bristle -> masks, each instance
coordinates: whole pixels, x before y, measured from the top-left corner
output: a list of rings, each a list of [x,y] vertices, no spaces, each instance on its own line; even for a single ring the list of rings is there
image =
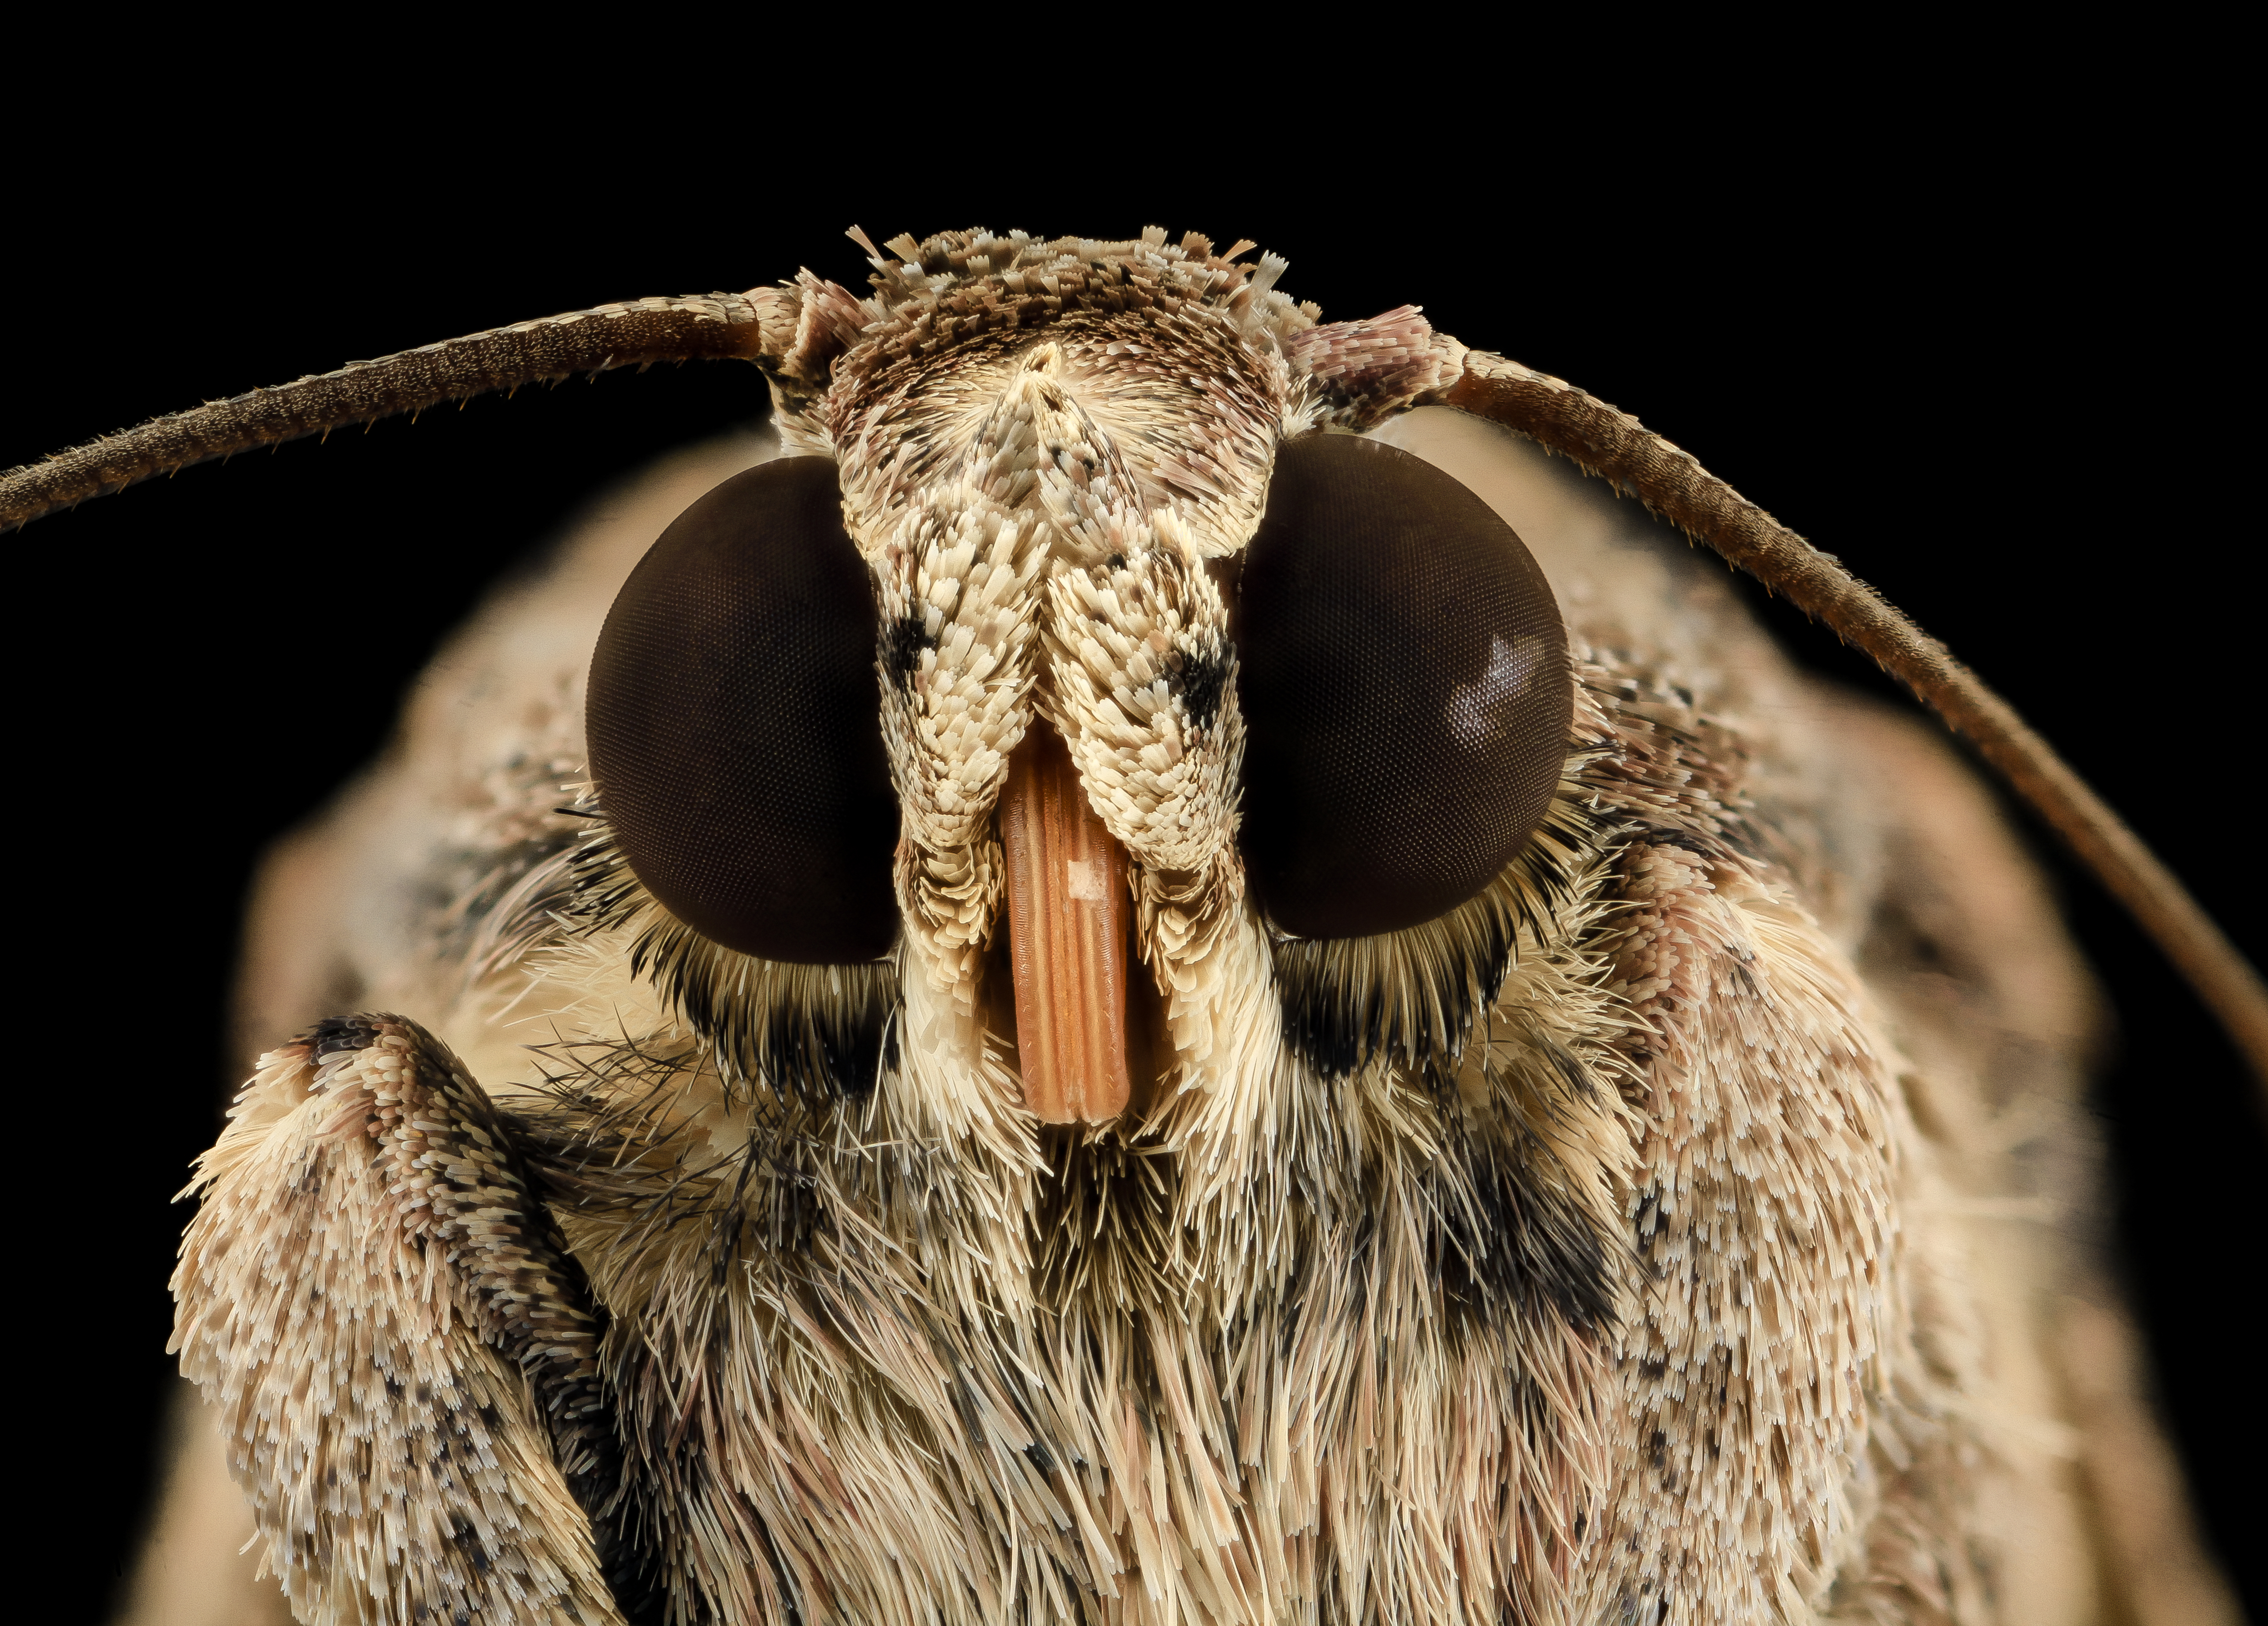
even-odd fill
[[[1388,1058],[1440,1088],[1454,1071],[1476,1019],[1496,1002],[1524,928],[1529,937],[1565,908],[1572,894],[1569,865],[1599,848],[1606,833],[1586,805],[1586,793],[1572,777],[1564,783],[1541,831],[1488,887],[1450,913],[1415,927],[1373,937],[1316,940],[1276,936],[1270,948],[1284,1009],[1285,1040],[1314,1071],[1327,1078],[1341,1078]],[[1571,758],[1569,775],[1578,774],[1587,756],[1579,749]]]
[[[749,1087],[821,1101],[866,1099],[898,1062],[898,973],[895,960],[843,966],[810,966],[768,960],[719,946],[675,919],[639,882],[601,818],[585,831],[566,865],[564,886],[548,878],[529,887],[528,911],[541,908],[556,930],[627,938],[628,974],[648,980],[708,1046],[719,1075]],[[529,921],[505,932],[528,953],[545,939],[542,926]]]
[[[495,1133],[521,1149],[608,1322],[598,1360],[622,1456],[619,1517],[666,1583],[668,1619],[902,1626],[1209,1626],[1810,1618],[1847,1546],[1886,1372],[1916,1363],[1890,1277],[1891,1066],[1845,957],[1802,911],[1743,799],[1742,744],[1638,660],[1583,653],[1565,778],[1541,835],[1477,896],[1435,922],[1378,938],[1308,943],[1274,932],[1245,887],[1236,820],[1244,724],[1218,563],[1253,533],[1280,438],[1402,409],[1453,372],[1462,352],[1407,308],[1327,331],[1272,286],[1284,263],[1152,231],[1125,244],[975,232],[886,244],[865,299],[805,274],[772,377],[785,445],[839,460],[845,524],[877,583],[880,725],[902,820],[895,877],[904,931],[887,960],[850,967],[784,965],[722,950],[673,918],[637,879],[588,798],[571,847],[549,825],[486,871],[446,940],[488,1020],[555,1029]],[[1035,1122],[985,988],[1006,882],[992,819],[1009,756],[1036,714],[1064,736],[1095,813],[1128,852],[1137,953],[1157,995],[1162,1069],[1123,1121],[1067,1132]],[[306,1232],[292,1162],[319,1125],[261,1096],[211,1164],[264,1158],[268,1186],[232,1190],[224,1284],[258,1285],[264,1195]],[[518,1377],[476,1350],[436,1343],[515,1426]],[[225,1343],[232,1306],[208,1286],[183,1325]],[[221,1352],[199,1374],[231,1383],[267,1356]],[[544,1550],[529,1574],[563,1597],[580,1583]],[[364,1291],[373,1314],[410,1293],[401,1273]]]

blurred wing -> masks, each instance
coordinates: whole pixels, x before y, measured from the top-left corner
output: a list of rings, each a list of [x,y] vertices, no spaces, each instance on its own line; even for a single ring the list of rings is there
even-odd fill
[[[328,1021],[264,1058],[192,1188],[203,1195],[173,1284],[178,1306],[173,1347],[222,1423],[233,1476],[249,1495],[266,1556],[303,1622],[622,1622],[593,1519],[613,1495],[618,1461],[597,1378],[598,1324],[580,1275],[522,1170],[504,1118],[440,1041],[402,1018],[368,1016]]]

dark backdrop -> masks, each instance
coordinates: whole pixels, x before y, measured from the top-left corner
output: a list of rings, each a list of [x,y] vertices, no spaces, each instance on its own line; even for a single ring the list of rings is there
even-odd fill
[[[134,98],[107,78],[57,104],[18,167],[40,180],[0,270],[11,321],[0,467],[188,403],[475,329],[617,298],[753,286],[807,266],[856,287],[865,269],[844,226],[886,237],[972,224],[1123,237],[1150,223],[1257,240],[1292,261],[1281,286],[1339,320],[1418,302],[1439,327],[1565,377],[1637,415],[1888,592],[2040,725],[2260,958],[2254,806],[2259,644],[2255,531],[2222,510],[2236,439],[2237,274],[2199,124],[2105,96],[2088,73],[2029,79],[2015,101],[1984,92],[1985,68],[1909,55],[1901,77],[1789,99],[1758,77],[1764,114],[1712,117],[1580,42],[1454,96],[1434,87],[1391,118],[1290,60],[1201,97],[1039,98],[1070,66],[1026,63],[1019,95],[973,108],[853,76],[790,107],[722,66],[679,70],[724,118],[697,129],[585,87],[523,114],[469,112],[440,89],[389,101],[383,131],[306,128],[291,107],[338,110],[371,88],[314,70],[260,111],[206,104],[208,81]],[[51,1618],[91,1618],[134,1541],[166,1373],[165,1280],[182,1210],[167,1206],[247,1058],[222,1054],[239,900],[262,846],[314,810],[381,744],[403,685],[491,581],[603,486],[658,453],[763,410],[754,369],[712,364],[540,390],[189,471],[8,538],[18,924],[29,966],[15,1080],[18,1400],[40,1464],[22,1541],[73,1579]],[[2095,887],[2052,857],[2075,928],[2117,1001],[2123,1045],[2095,1103],[2113,1151],[2119,1240],[2180,1447],[2223,1557],[2251,1563],[2241,1494],[2262,1445],[2240,1323],[2254,1283],[2263,1122],[2244,1072],[2190,996]],[[1771,607],[1803,656],[1859,684],[1881,685],[1836,644]]]

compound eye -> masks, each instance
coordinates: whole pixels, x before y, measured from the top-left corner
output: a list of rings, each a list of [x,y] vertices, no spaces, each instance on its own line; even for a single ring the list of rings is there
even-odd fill
[[[1348,938],[1394,931],[1440,916],[1479,892],[1522,850],[1543,820],[1561,777],[1572,716],[1572,687],[1561,615],[1542,571],[1516,534],[1485,503],[1447,475],[1401,449],[1351,436],[1322,436],[1289,441],[1279,449],[1264,518],[1245,556],[1237,614],[1238,694],[1247,726],[1241,850],[1261,902],[1278,928],[1305,938]]]
[[[632,872],[681,922],[722,946],[772,960],[812,964],[872,960],[887,951],[899,929],[891,875],[899,821],[882,739],[876,664],[877,615],[868,570],[843,526],[836,463],[808,456],[770,462],[728,480],[687,509],[643,557],[613,604],[592,663],[586,717],[592,769],[601,805]]]

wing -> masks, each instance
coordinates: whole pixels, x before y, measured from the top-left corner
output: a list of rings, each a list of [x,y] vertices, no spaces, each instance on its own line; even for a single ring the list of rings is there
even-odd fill
[[[2198,1540],[2109,1269],[2089,1242],[2087,1217],[2102,1197],[2084,1097],[2098,1000],[2041,877],[1988,792],[1936,734],[1781,664],[1714,568],[1570,470],[1469,416],[1421,408],[1381,432],[1481,492],[1535,548],[1582,636],[1597,649],[1657,651],[1640,663],[1696,682],[1615,708],[1627,736],[1612,772],[1663,806],[1621,851],[1617,969],[1664,1043],[1645,1063],[1651,1122],[1638,1143],[1646,1192],[1631,1218],[1651,1275],[1683,1291],[1645,1292],[1622,1337],[1625,1435],[1612,1529],[1627,1533],[1638,1578],[1671,1577],[1678,1596],[1736,1597],[1768,1541],[1799,1576],[1800,1548],[1771,1528],[1784,1507],[1832,1559],[1832,1619],[2235,1621],[2238,1615]],[[1748,829],[1742,844],[1825,939],[1801,952],[1773,899],[1745,884],[1697,811]],[[1832,1386],[1854,1367],[1868,1388],[1859,1424],[1833,1439]],[[1845,1328],[1880,1340],[1865,1361],[1822,1360],[1801,1343]],[[1793,1471],[1830,1447],[1844,1460],[1829,1495],[1790,1495]],[[1821,1041],[1838,1008],[1874,1062],[1859,1068]],[[1868,1122],[1893,1155],[1873,1169],[1851,1134]],[[1748,1429],[1775,1438],[1766,1453],[1718,1450]],[[1791,984],[1822,975],[1845,986],[1824,1002]],[[1594,1561],[1607,1574],[1623,1562],[1619,1541]]]
[[[328,1020],[264,1058],[191,1188],[203,1196],[173,1284],[179,1306],[173,1347],[222,1423],[232,1474],[249,1496],[264,1554],[303,1622],[623,1622],[608,1573],[615,1543],[593,1534],[617,1478],[617,1457],[596,1373],[600,1328],[579,1273],[524,1171],[506,1122],[446,1047],[411,1021],[379,1015]]]
[[[708,489],[769,452],[769,443],[739,438],[673,460],[578,535],[549,574],[507,592],[451,644],[449,682],[426,687],[403,721],[404,753],[387,771],[371,776],[270,855],[252,901],[237,996],[236,1049],[248,1058],[320,1019],[376,1008],[416,1012],[486,1087],[503,1089],[526,1078],[534,1030],[509,1025],[489,986],[467,983],[467,967],[488,953],[487,923],[509,913],[515,891],[580,825],[552,813],[582,757],[579,686],[593,642],[619,582],[670,519]],[[237,1626],[288,1619],[282,1593],[236,1553],[256,1531],[222,1459],[217,1431],[240,1456],[235,1413],[209,1383],[210,1403],[187,1393],[158,1522],[137,1569],[130,1619],[139,1626]],[[283,1115],[279,1095],[262,1122]]]

